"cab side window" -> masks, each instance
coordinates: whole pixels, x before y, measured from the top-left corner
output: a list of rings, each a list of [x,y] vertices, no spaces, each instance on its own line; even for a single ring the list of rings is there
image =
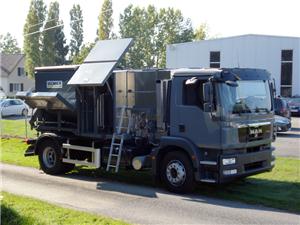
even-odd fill
[[[183,82],[183,100],[182,98],[183,105],[192,105],[200,107],[202,110],[203,108],[203,84],[208,81],[206,80],[197,80],[194,82],[186,82],[189,80],[187,80]]]

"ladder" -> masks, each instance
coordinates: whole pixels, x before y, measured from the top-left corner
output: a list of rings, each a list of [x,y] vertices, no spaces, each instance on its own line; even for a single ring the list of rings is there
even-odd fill
[[[126,133],[129,134],[131,126],[131,116],[127,115],[128,116],[125,115],[128,109],[125,105],[121,109],[121,115],[119,118],[119,124],[117,128],[116,126],[116,132],[113,133],[113,137],[112,137],[110,149],[106,171],[110,171],[110,168],[114,168],[114,169],[116,173],[119,171],[119,167],[121,158],[124,141],[125,137],[125,133],[121,130],[125,128],[127,129]],[[124,125],[124,119],[128,117],[128,124],[126,128]],[[112,163],[112,158],[115,157],[116,159],[115,164]]]

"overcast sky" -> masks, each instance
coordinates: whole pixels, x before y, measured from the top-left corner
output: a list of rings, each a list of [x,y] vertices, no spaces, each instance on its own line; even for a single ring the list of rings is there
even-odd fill
[[[294,36],[300,37],[300,24],[299,1],[295,0],[201,0],[113,0],[113,10],[115,31],[118,29],[119,14],[130,4],[144,6],[152,4],[158,8],[165,7],[173,7],[181,10],[184,16],[191,18],[194,28],[204,22],[208,24],[209,28],[209,34],[212,36],[224,37],[245,34],[266,34],[271,35]],[[9,32],[17,38],[19,45],[22,46],[23,39],[22,35],[24,23],[28,12],[30,0],[0,0],[0,35]],[[69,30],[69,11],[74,3],[81,5],[83,11],[84,23],[84,42],[90,42],[95,39],[98,22],[98,17],[103,0],[57,0],[60,4],[60,16],[65,24],[64,32],[69,39],[70,28]],[[44,0],[48,7],[51,0]]]

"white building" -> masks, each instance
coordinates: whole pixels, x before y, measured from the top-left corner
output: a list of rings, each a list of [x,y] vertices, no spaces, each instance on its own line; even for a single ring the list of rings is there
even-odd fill
[[[222,67],[259,68],[268,70],[272,75],[275,78],[277,93],[283,96],[300,95],[300,38],[296,37],[269,36],[267,35],[253,35],[245,35],[207,40],[168,45],[166,59],[168,68],[191,67]]]
[[[5,93],[6,96],[10,97],[14,97],[17,91],[26,91],[34,87],[34,79],[29,78],[24,70],[25,56],[24,54],[8,54],[0,53],[0,64],[1,68],[0,73],[0,91]]]

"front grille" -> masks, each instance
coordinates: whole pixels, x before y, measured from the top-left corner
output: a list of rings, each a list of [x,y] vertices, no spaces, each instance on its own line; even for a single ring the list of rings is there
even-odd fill
[[[252,126],[242,127],[238,129],[239,141],[239,142],[243,143],[245,142],[249,142],[266,139],[271,137],[271,126],[269,123],[268,125],[254,126]]]

